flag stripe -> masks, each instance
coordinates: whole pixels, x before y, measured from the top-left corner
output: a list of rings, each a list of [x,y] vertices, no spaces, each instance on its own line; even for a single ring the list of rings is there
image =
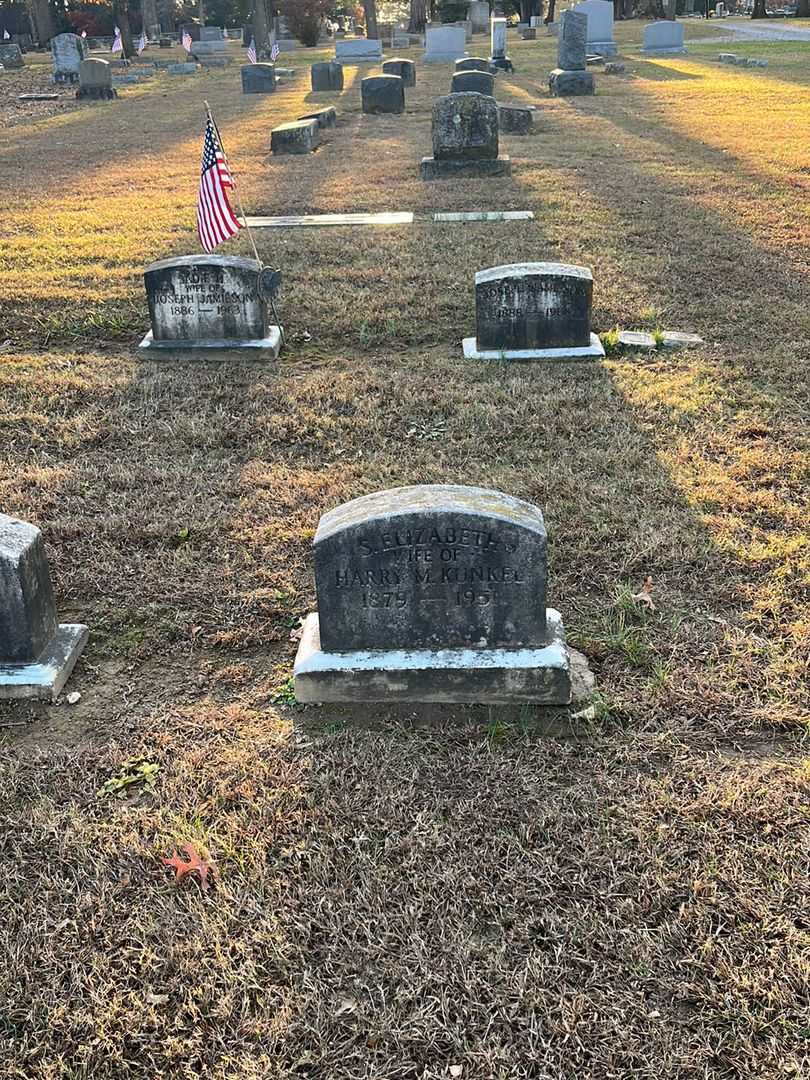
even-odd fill
[[[205,251],[210,252],[225,240],[237,233],[241,226],[230,204],[227,189],[233,189],[233,181],[213,123],[209,116],[206,124],[197,207],[197,229],[200,242]]]

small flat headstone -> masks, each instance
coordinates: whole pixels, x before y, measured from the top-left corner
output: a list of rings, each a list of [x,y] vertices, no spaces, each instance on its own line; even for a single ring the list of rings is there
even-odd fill
[[[656,339],[653,334],[641,331],[620,331],[618,335],[618,344],[626,348],[653,350],[656,348]]]
[[[434,213],[433,222],[461,223],[466,222],[495,222],[525,220],[534,220],[534,213],[530,211],[485,211],[481,212],[444,212]]]
[[[413,225],[414,216],[412,212],[384,212],[382,213],[358,213],[280,216],[275,217],[257,216],[249,216],[245,219],[250,228],[326,227]]]
[[[605,74],[612,75],[624,74],[626,70],[625,63],[613,61],[605,64],[604,70]]]
[[[349,38],[335,42],[335,60],[341,63],[357,64],[356,63],[381,61],[383,57],[382,43],[379,39],[359,38]]]
[[[547,540],[542,514],[537,507],[496,491],[451,485],[428,485],[377,492],[340,506],[322,517],[313,542],[318,611],[306,619],[294,669],[296,699],[305,702],[381,700],[467,702],[530,701],[565,705],[571,698],[570,663],[559,613],[546,608]]]
[[[337,126],[337,112],[335,106],[331,106],[313,111],[298,118],[300,120],[315,120],[321,129],[328,128],[333,128]]]
[[[17,101],[23,101],[40,102],[58,100],[60,95],[56,93],[32,93],[26,94],[18,95]]]
[[[277,126],[271,132],[271,151],[274,155],[293,154],[304,154],[313,152],[320,143],[319,126],[317,120],[300,120]]]
[[[154,352],[156,356],[199,351],[203,356],[242,350],[256,356],[276,358],[281,344],[281,329],[269,324],[265,301],[258,289],[259,264],[250,259],[212,255],[201,255],[162,260],[147,266],[144,277],[152,329],[141,342],[141,348]]]
[[[199,66],[193,62],[170,63],[166,69],[169,75],[175,76],[196,74],[199,70]]]
[[[663,331],[661,335],[661,346],[672,349],[693,347],[704,344],[704,340],[698,335],[693,333],[672,331]]]
[[[480,271],[475,276],[476,320],[476,337],[463,340],[464,357],[475,359],[537,360],[604,356],[604,349],[597,335],[591,333],[591,316],[593,281],[591,271],[586,267],[554,263],[524,263],[500,266]]]

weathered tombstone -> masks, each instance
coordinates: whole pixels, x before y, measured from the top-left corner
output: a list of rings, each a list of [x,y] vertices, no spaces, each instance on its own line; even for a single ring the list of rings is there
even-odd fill
[[[7,69],[21,69],[25,67],[22,51],[19,45],[15,43],[4,43],[0,42],[0,64]]]
[[[432,130],[433,156],[424,158],[421,163],[421,177],[425,180],[459,177],[489,177],[511,174],[511,163],[508,155],[498,155],[498,107],[493,97],[475,93],[457,93],[438,98],[434,104],[432,114]]]
[[[199,64],[203,69],[214,68],[223,68],[231,65],[231,58],[227,56],[202,55],[197,57]]]
[[[361,90],[362,112],[367,114],[388,113],[404,113],[405,103],[404,83],[401,77],[393,75],[370,76],[361,80]]]
[[[64,33],[55,36],[50,42],[53,62],[53,78],[55,82],[63,82],[76,83],[79,79],[79,67],[81,62],[89,56],[89,52],[86,42],[77,35],[70,33]]]
[[[594,94],[594,78],[592,73],[586,70],[586,48],[587,18],[585,14],[570,9],[562,13],[558,41],[558,67],[550,73],[549,82],[550,93],[554,96],[572,96]]]
[[[645,27],[643,37],[643,52],[648,55],[684,54],[687,50],[684,46],[684,27],[682,23],[667,20],[653,23]]]
[[[427,27],[425,34],[425,51],[423,57],[424,62],[454,62],[459,58],[466,57],[466,34],[464,28],[448,25],[434,27]]]
[[[499,131],[519,135],[526,135],[530,133],[533,127],[534,109],[529,107],[511,106],[499,104],[498,109]]]
[[[522,40],[532,41],[536,40],[537,34],[536,28],[532,27],[525,27],[518,32]]]
[[[344,84],[343,68],[342,64],[335,61],[315,63],[311,65],[311,88],[313,92],[342,91]]]
[[[319,124],[314,120],[299,120],[280,125],[271,131],[271,152],[276,155],[287,154],[306,154],[314,151],[320,143]]]
[[[487,33],[489,30],[490,13],[489,4],[486,0],[471,0],[468,6],[467,13],[468,20],[471,21],[472,33]]]
[[[0,513],[0,699],[27,698],[51,700],[56,698],[67,680],[88,638],[88,627],[78,624],[59,624],[56,611],[47,558],[39,528],[20,520]]]
[[[242,65],[241,70],[242,94],[259,94],[272,93],[276,91],[278,80],[275,70],[275,64],[262,62],[258,63]]]
[[[332,106],[319,109],[299,117],[298,120],[315,120],[320,128],[332,128],[337,126],[337,113],[336,108]]]
[[[570,661],[559,612],[546,608],[547,538],[542,513],[537,507],[496,491],[452,485],[426,485],[376,492],[335,508],[321,518],[314,540],[314,563],[318,610],[306,618],[294,669],[295,697],[302,702],[362,701],[523,702],[564,705],[571,701]]]
[[[414,62],[410,60],[401,58],[397,58],[385,61],[382,65],[383,74],[398,76],[402,78],[404,87],[411,87],[416,85],[416,67]]]
[[[614,15],[614,8],[612,0],[585,0],[575,5],[571,10],[577,13],[585,14],[587,18],[587,25],[586,48],[588,53],[597,53],[604,56],[613,56],[619,51],[613,35]]]
[[[166,70],[169,75],[187,75],[197,73],[199,69],[199,65],[195,62],[182,62],[180,63],[169,64]]]
[[[475,71],[488,72],[495,75],[498,71],[493,66],[488,59],[477,57],[466,57],[456,61],[455,66],[455,70],[457,73],[465,71]]]
[[[474,71],[455,72],[452,78],[450,92],[453,93],[472,92],[490,95],[494,95],[494,76],[488,72]]]
[[[161,354],[199,350],[205,356],[240,350],[265,358],[276,358],[281,346],[281,327],[268,324],[267,298],[262,287],[259,264],[250,258],[201,255],[160,260],[147,267],[144,277],[152,328],[140,344],[141,348]]]
[[[355,64],[365,62],[374,62],[381,61],[383,57],[382,43],[379,39],[359,38],[353,38],[335,42],[335,60],[342,63]]]
[[[506,265],[479,271],[475,276],[476,318],[476,337],[463,340],[464,357],[475,359],[534,360],[605,356],[599,337],[591,332],[591,316],[593,281],[591,271],[586,267],[541,262]]]
[[[498,16],[493,16],[490,26],[491,42],[491,51],[490,62],[494,67],[511,72],[513,68],[512,62],[506,54],[507,40],[507,26],[506,19]]]
[[[102,100],[110,100],[116,98],[117,93],[112,84],[112,73],[110,65],[107,61],[95,58],[89,58],[81,62],[79,69],[79,88],[76,94],[77,99]]]

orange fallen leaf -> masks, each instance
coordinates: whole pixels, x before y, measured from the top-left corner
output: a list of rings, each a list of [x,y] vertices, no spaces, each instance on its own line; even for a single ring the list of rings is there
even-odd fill
[[[182,847],[188,856],[188,861],[184,861],[175,849],[171,858],[163,858],[162,863],[175,869],[176,874],[175,881],[179,884],[184,879],[186,875],[194,871],[198,872],[201,890],[206,893],[208,889],[208,875],[210,871],[213,875],[216,871],[214,864],[202,858],[193,844],[187,843]]]
[[[644,605],[651,611],[656,610],[652,597],[653,583],[652,575],[646,576],[639,592],[632,595],[632,599]]]

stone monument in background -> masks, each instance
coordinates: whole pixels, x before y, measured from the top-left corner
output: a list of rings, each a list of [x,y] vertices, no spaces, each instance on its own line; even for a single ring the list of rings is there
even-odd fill
[[[586,48],[587,18],[585,14],[567,9],[560,18],[558,40],[558,67],[550,73],[549,88],[552,96],[573,96],[594,94],[594,75],[586,69]]]

